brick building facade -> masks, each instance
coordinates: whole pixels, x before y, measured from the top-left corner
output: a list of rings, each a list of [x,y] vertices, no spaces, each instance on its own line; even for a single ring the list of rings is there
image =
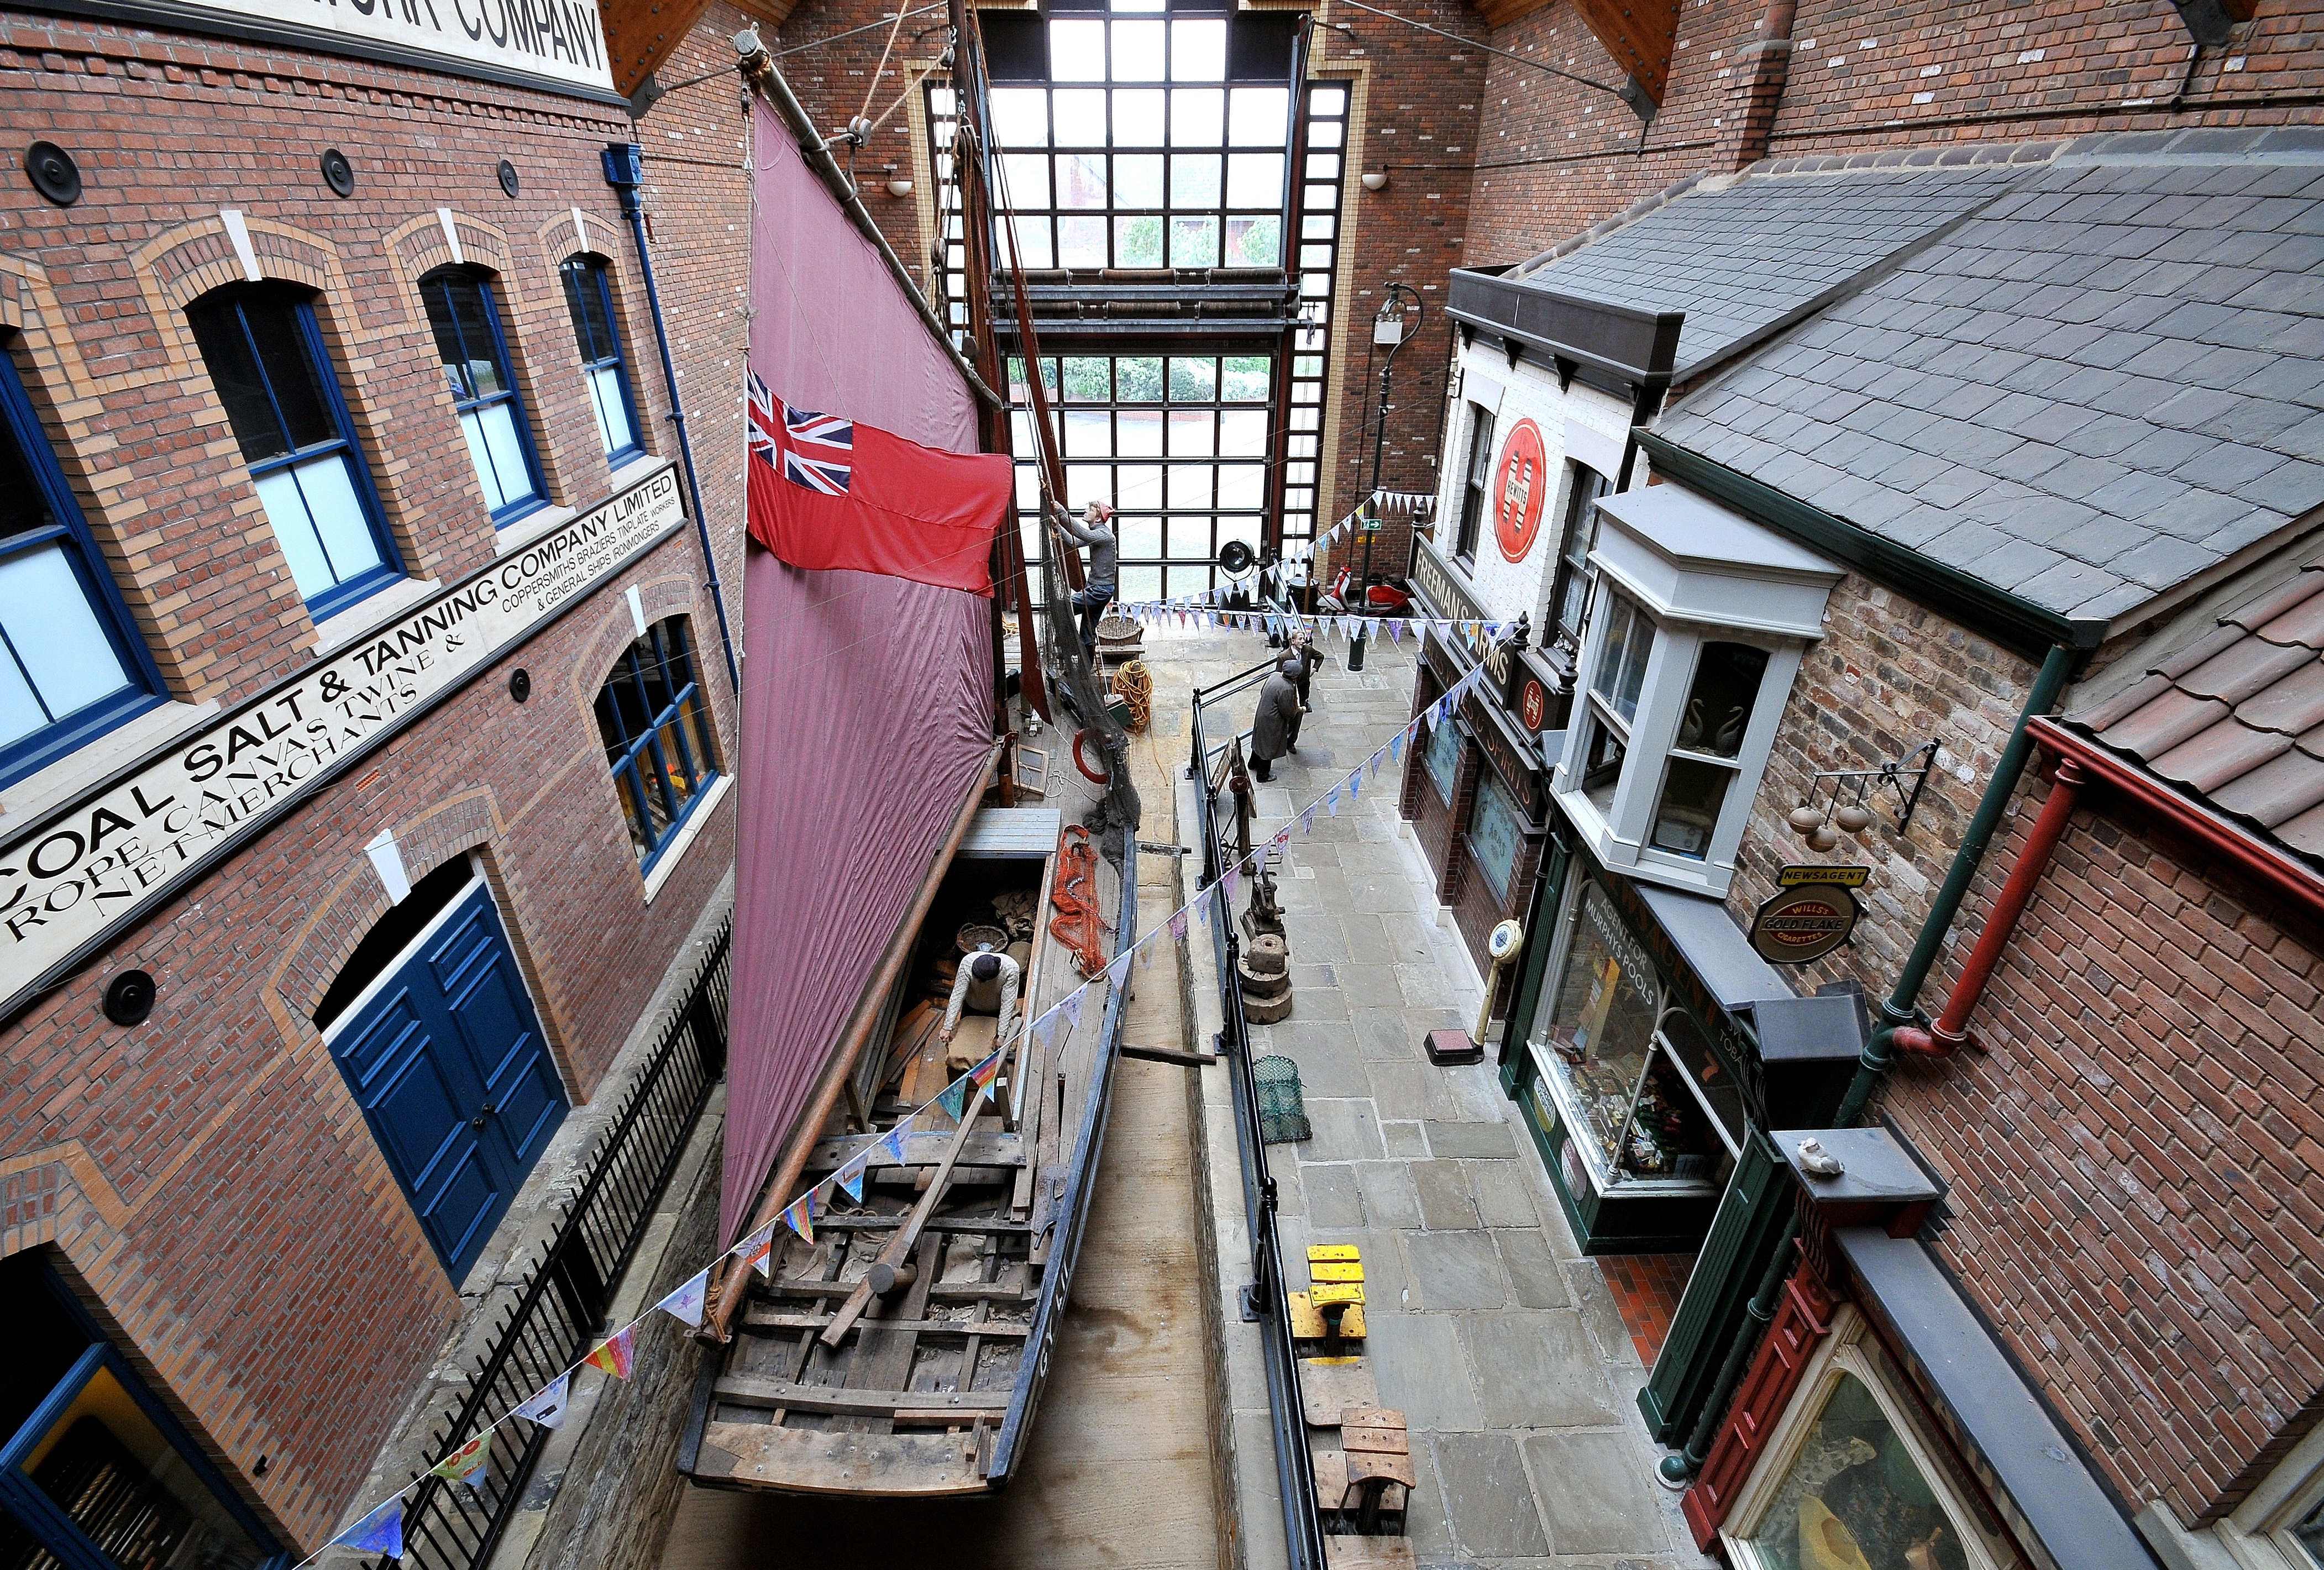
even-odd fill
[[[547,1103],[586,1104],[732,864],[732,827],[715,778],[733,766],[733,688],[675,441],[640,259],[600,151],[638,138],[614,96],[251,35],[234,40],[19,10],[0,20],[14,125],[71,155],[81,189],[67,205],[14,178],[0,199],[0,342],[35,420],[14,457],[53,476],[78,505],[83,583],[112,586],[136,712],[15,770],[0,791],[7,866],[62,878],[10,898],[24,937],[72,911],[66,852],[115,831],[88,804],[213,743],[235,750],[243,794],[192,836],[111,844],[129,914],[101,924],[76,955],[7,961],[0,1151],[10,1296],[34,1289],[13,1266],[51,1265],[258,1527],[295,1556],[326,1538],[461,1306],[459,1276],[481,1233],[447,1253],[383,1134],[398,1114],[327,1042],[316,1015],[374,1002],[345,995],[363,944],[429,875],[473,857],[500,984],[537,1022]],[[725,236],[743,177],[732,112],[687,119],[692,94],[658,110],[644,198],[723,577],[739,583],[741,252]],[[374,582],[317,579],[312,544],[286,535],[285,493],[214,327],[233,308],[255,326],[267,389],[343,410],[319,446],[300,429],[294,460],[318,531],[370,523]],[[682,623],[690,657],[689,776],[642,810],[608,766],[607,681]],[[278,744],[277,706],[372,644],[381,711],[280,743],[262,779],[235,743]],[[468,384],[447,387],[445,331],[426,291],[460,290],[444,316],[496,337],[463,341]],[[528,1201],[506,1191],[541,1149],[537,1129],[479,1216],[517,1226]],[[113,1024],[107,991],[131,971],[152,976],[151,1017]],[[496,640],[482,660],[426,615],[450,598]],[[346,493],[311,476],[311,453],[344,454]],[[352,191],[337,194],[324,149],[344,149]],[[667,129],[709,143],[696,165]]]

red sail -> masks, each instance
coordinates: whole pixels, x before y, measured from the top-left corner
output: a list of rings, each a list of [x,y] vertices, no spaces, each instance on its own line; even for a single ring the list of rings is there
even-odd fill
[[[859,547],[863,565],[827,554],[785,525],[761,532],[761,475],[797,491],[757,450],[750,454],[752,534],[776,550],[750,549],[746,564],[734,935],[721,1242],[738,1237],[842,1031],[983,770],[991,738],[991,606],[983,551],[1005,503],[1008,460],[976,457],[975,404],[966,382],[870,243],[854,229],[770,109],[756,108],[750,363],[769,388],[863,432],[875,421],[885,442],[1001,486],[999,494],[950,482],[942,507],[910,506],[904,492],[867,481],[866,495],[936,531],[932,544],[905,555]],[[965,583],[942,531],[979,527],[973,582]],[[873,456],[859,439],[845,463],[850,494]],[[888,570],[915,561],[949,563],[943,579]]]

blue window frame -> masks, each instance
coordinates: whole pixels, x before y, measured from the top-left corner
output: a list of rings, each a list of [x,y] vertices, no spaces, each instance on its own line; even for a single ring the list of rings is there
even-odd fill
[[[1506,902],[1510,891],[1510,882],[1524,841],[1523,821],[1517,807],[1493,771],[1483,771],[1468,828],[1468,848],[1496,898]]]
[[[0,1279],[11,1312],[12,1369],[0,1384],[0,1565],[60,1566],[67,1570],[142,1570],[150,1565],[199,1565],[210,1570],[275,1570],[290,1559],[43,1261],[29,1253],[7,1261]]]
[[[632,393],[614,324],[608,269],[602,261],[578,256],[567,260],[560,269],[569,313],[605,453],[616,462],[641,451]]]
[[[420,284],[429,319],[473,462],[496,526],[504,526],[545,504],[545,487],[522,403],[517,392],[503,328],[490,282],[478,274],[462,268],[445,268],[426,276]]]
[[[706,701],[698,680],[687,618],[678,615],[652,624],[616,661],[596,699],[595,713],[632,842],[643,869],[650,868],[717,777],[715,735]]]
[[[162,701],[162,682],[104,563],[9,355],[0,347],[0,787],[14,783]]]
[[[214,291],[188,309],[189,325],[292,577],[314,619],[321,621],[404,576],[312,307],[301,294],[287,285],[263,284]]]

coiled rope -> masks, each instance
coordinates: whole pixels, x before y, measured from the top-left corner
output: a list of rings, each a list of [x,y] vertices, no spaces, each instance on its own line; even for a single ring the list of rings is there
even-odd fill
[[[1149,723],[1153,680],[1142,660],[1133,659],[1121,665],[1111,677],[1111,692],[1123,698],[1130,710],[1126,729],[1132,734],[1144,734]]]

